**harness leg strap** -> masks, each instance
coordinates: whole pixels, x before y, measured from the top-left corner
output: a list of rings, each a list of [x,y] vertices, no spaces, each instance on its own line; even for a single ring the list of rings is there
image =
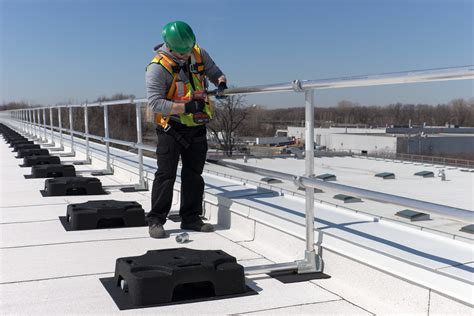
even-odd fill
[[[172,136],[177,141],[186,149],[188,149],[190,146],[189,142],[180,134],[175,130],[172,128],[168,128],[167,131],[163,130],[166,133]]]

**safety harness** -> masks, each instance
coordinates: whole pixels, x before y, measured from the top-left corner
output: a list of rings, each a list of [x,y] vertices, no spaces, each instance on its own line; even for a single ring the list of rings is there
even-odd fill
[[[149,64],[160,64],[173,76],[173,80],[171,86],[166,95],[166,99],[173,102],[178,102],[185,103],[191,100],[205,100],[205,105],[202,113],[185,113],[179,114],[180,123],[191,127],[205,124],[213,117],[212,106],[209,99],[205,93],[205,83],[204,64],[202,61],[201,49],[196,44],[193,49],[193,53],[191,57],[191,61],[188,69],[183,69],[188,71],[189,81],[185,82],[181,80],[179,74],[183,68],[171,58],[160,51]],[[155,113],[155,122],[162,127],[165,132],[170,131],[170,115],[165,116],[160,112]]]

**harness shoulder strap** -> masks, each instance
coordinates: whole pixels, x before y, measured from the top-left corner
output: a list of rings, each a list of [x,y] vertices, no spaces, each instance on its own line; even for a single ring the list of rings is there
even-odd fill
[[[167,99],[171,100],[175,92],[176,87],[176,83],[178,79],[178,76],[180,71],[180,67],[170,58],[164,54],[158,53],[153,59],[150,63],[151,64],[156,63],[154,64],[159,64],[165,69],[173,76],[173,80],[170,88],[167,93]]]
[[[171,100],[175,94],[176,84],[180,70],[180,67],[170,58],[164,54],[158,53],[153,59],[150,64],[154,63],[159,64],[165,69],[173,76],[173,80],[171,86],[166,95],[167,99]],[[163,117],[163,113],[159,112],[155,114],[155,122],[163,127],[164,131],[168,131],[170,126],[168,123],[170,119],[170,115]]]
[[[202,58],[201,51],[200,47],[196,44],[193,48],[193,54],[195,61],[196,69],[199,74],[203,74],[204,72],[204,63],[202,62]]]

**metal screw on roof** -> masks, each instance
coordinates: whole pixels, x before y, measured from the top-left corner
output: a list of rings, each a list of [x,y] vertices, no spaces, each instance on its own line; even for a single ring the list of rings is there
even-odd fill
[[[441,177],[441,181],[446,181],[446,176],[445,171],[444,169],[440,169],[438,173],[438,177]]]
[[[183,233],[182,233],[176,236],[176,242],[181,243],[185,243],[189,241],[189,234],[185,232]]]

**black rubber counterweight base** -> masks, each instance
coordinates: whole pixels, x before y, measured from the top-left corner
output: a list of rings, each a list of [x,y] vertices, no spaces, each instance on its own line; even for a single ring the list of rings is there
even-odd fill
[[[19,149],[16,157],[14,158],[23,158],[28,156],[32,156],[49,155],[49,151],[46,149]]]
[[[175,248],[171,249],[152,250],[141,256],[120,258],[116,260],[116,264],[114,280],[114,285],[129,297],[132,306],[142,306],[169,303],[175,300],[180,291],[186,291],[187,287],[201,288],[200,292],[208,291],[211,296],[220,296],[242,294],[246,292],[244,270],[242,266],[236,262],[235,258],[220,250],[197,250],[185,248]]]
[[[35,156],[30,156],[24,157],[23,162],[23,164],[19,166],[22,167],[29,167],[37,165],[57,164],[61,164],[60,159],[58,156],[43,155],[37,155]]]
[[[34,149],[41,149],[41,146],[36,144],[24,143],[17,143],[12,146],[13,148],[13,152],[18,152],[19,150]]]
[[[54,196],[77,195],[95,195],[108,194],[103,189],[100,180],[96,178],[90,177],[63,177],[61,178],[46,179],[44,189],[40,191],[43,196]]]
[[[89,201],[84,203],[70,204],[67,207],[66,217],[60,217],[61,222],[67,231],[122,227],[133,227],[146,226],[145,212],[141,205],[134,201],[98,200],[100,201]]]
[[[75,167],[72,165],[50,164],[46,164],[44,165],[38,165],[32,166],[31,171],[31,175],[25,175],[25,178],[47,178],[70,177],[76,177]]]
[[[157,304],[152,304],[144,306],[135,306],[132,302],[130,296],[115,285],[115,280],[112,276],[108,278],[100,278],[100,281],[115,303],[119,310],[125,310],[145,308],[166,306],[182,304],[186,304],[217,300],[223,300],[254,295],[258,295],[258,292],[247,286],[245,292],[239,294],[218,296],[213,296],[213,293],[203,288],[186,287],[175,296],[172,302]]]

